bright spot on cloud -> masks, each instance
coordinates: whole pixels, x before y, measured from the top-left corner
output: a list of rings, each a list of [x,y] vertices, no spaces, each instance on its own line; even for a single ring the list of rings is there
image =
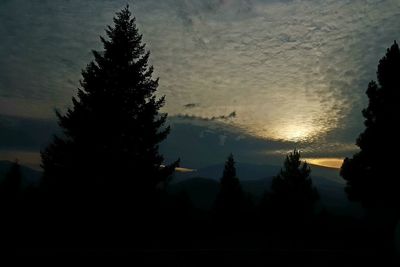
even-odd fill
[[[319,135],[324,133],[325,128],[319,124],[312,123],[312,118],[305,119],[301,120],[297,120],[292,118],[277,119],[277,123],[266,126],[263,130],[266,132],[257,134],[261,137],[277,140],[282,140],[287,141],[296,142],[305,141],[303,142],[311,141]]]

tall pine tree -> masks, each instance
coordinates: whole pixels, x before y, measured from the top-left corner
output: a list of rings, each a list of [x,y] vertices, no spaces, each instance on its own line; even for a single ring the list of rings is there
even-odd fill
[[[224,227],[229,228],[229,225],[233,226],[238,223],[238,221],[243,213],[244,209],[248,207],[245,206],[246,202],[245,195],[243,191],[239,180],[236,175],[236,171],[234,158],[232,154],[230,154],[225,163],[222,177],[220,180],[220,188],[215,201],[215,211],[217,219],[220,223],[224,224]]]
[[[0,242],[4,242],[7,247],[14,246],[17,242],[14,241],[18,239],[19,229],[21,221],[20,221],[22,197],[23,193],[22,186],[22,175],[20,166],[17,160],[11,165],[9,171],[5,175],[4,180],[0,184],[0,233],[2,237]]]
[[[163,168],[164,158],[158,153],[159,143],[167,137],[170,128],[165,126],[167,115],[159,112],[165,101],[165,97],[157,98],[155,94],[158,86],[158,79],[152,79],[153,67],[148,65],[149,53],[146,49],[128,6],[116,14],[113,25],[106,28],[106,38],[100,36],[104,51],[93,51],[94,61],[90,62],[82,73],[81,87],[78,89],[77,96],[72,99],[73,105],[65,114],[57,113],[59,124],[63,131],[63,136],[55,136],[54,140],[42,153],[42,166],[44,170],[44,187],[56,194],[63,192],[72,198],[78,196],[91,196],[96,193],[101,198],[131,196],[137,195],[148,196],[168,180],[178,163],[176,162]]]
[[[361,150],[350,158],[346,158],[341,168],[341,175],[347,181],[346,192],[350,200],[361,202],[367,210],[367,218],[376,231],[376,238],[383,239],[374,243],[384,243],[387,251],[393,249],[393,240],[395,228],[400,218],[400,178],[397,168],[398,160],[397,155],[400,148],[399,136],[397,128],[400,123],[399,101],[400,97],[400,50],[396,42],[387,50],[386,55],[379,61],[377,72],[377,82],[371,81],[366,92],[369,100],[368,107],[363,110],[365,129],[359,136],[356,143]]]
[[[400,207],[400,179],[397,172],[396,166],[398,160],[396,155],[399,150],[398,133],[396,129],[400,122],[400,117],[398,101],[400,98],[400,52],[398,44],[395,42],[388,50],[386,54],[379,62],[377,73],[378,83],[371,81],[368,86],[366,93],[369,99],[368,107],[362,111],[365,121],[365,131],[359,135],[356,144],[361,150],[351,158],[346,158],[341,169],[341,175],[347,182],[346,192],[351,200],[361,201],[367,208],[380,202],[385,205],[395,205]]]
[[[11,209],[21,200],[22,194],[22,178],[21,169],[17,159],[11,166],[9,170],[5,175],[4,180],[0,184],[0,201],[2,206]]]

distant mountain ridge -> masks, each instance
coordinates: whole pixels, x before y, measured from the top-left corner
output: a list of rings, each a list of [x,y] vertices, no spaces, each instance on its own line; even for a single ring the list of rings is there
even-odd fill
[[[195,172],[185,173],[176,173],[168,189],[172,193],[178,193],[184,191],[188,194],[195,206],[202,209],[210,209],[212,206],[219,189],[219,180],[222,174],[223,168],[223,164],[216,164],[200,169]],[[348,201],[344,191],[345,182],[339,176],[339,171],[334,169],[322,168],[315,166],[311,166],[312,171],[311,175],[313,183],[316,187],[321,197],[321,204],[331,210],[337,211],[341,213],[359,216],[361,208],[355,203],[351,203]],[[270,165],[262,165],[242,163],[237,163],[237,173],[242,185],[244,191],[251,194],[256,202],[262,197],[265,191],[270,189],[271,182],[273,178],[279,171],[281,167]],[[38,186],[43,172],[21,165],[21,169],[23,181],[23,187],[31,185]],[[13,163],[9,161],[0,161],[0,180],[1,182]]]
[[[36,186],[40,183],[41,175],[42,177],[42,172],[35,170],[25,166],[21,165],[21,170],[23,186],[27,186],[31,185]],[[2,181],[7,173],[10,169],[13,163],[14,162],[8,161],[0,161],[0,181]]]
[[[206,167],[190,173],[176,173],[169,187],[170,192],[175,193],[185,191],[190,197],[194,205],[202,209],[210,209],[217,194],[219,189],[219,180],[223,171],[223,163]],[[349,202],[344,190],[345,182],[339,175],[339,169],[334,169],[311,165],[311,176],[313,184],[317,189],[320,195],[319,205],[328,209],[328,210],[342,214],[360,216],[362,211],[358,204]],[[270,165],[262,165],[242,163],[236,163],[237,175],[245,192],[250,193],[256,202],[261,199],[265,191],[269,191],[273,177],[279,173],[281,167]]]
[[[279,172],[280,168],[279,166],[271,165],[263,165],[237,162],[236,164],[237,176],[242,180],[258,180],[274,176]],[[182,181],[186,179],[198,177],[206,178],[215,180],[219,180],[222,175],[224,167],[223,163],[212,165],[190,172],[182,173],[175,173],[175,179],[171,182],[177,182]]]
[[[265,164],[257,164],[237,162],[236,165],[236,169],[238,178],[242,181],[249,180],[258,180],[275,176],[278,174],[281,169],[281,166]],[[224,163],[219,163],[221,164],[216,164],[207,166],[193,171],[194,172],[187,172],[181,173],[177,172],[172,182],[179,182],[191,178],[199,177],[217,180],[221,178],[223,171],[224,167]],[[321,176],[343,185],[346,183],[339,175],[339,170],[332,168],[327,168],[322,166],[314,165],[310,165],[311,169],[311,177],[316,176]]]

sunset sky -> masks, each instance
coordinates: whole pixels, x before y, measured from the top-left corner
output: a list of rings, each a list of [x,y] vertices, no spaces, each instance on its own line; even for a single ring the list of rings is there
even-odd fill
[[[79,84],[81,70],[92,58],[90,50],[102,48],[99,39],[117,11],[129,3],[151,55],[150,59],[155,69],[155,75],[160,77],[159,95],[166,95],[166,105],[163,111],[168,112],[173,133],[161,148],[168,161],[180,157],[185,168],[196,168],[221,162],[232,151],[240,162],[280,164],[285,153],[294,148],[300,149],[305,157],[317,164],[339,166],[337,161],[356,152],[355,139],[363,128],[361,111],[367,102],[365,92],[368,82],[375,78],[376,66],[388,47],[400,36],[400,1],[393,0],[154,0],[121,1],[117,0],[1,0],[0,8],[0,160],[18,158],[29,165],[39,164],[38,153],[56,130],[54,109],[64,110],[69,106]]]

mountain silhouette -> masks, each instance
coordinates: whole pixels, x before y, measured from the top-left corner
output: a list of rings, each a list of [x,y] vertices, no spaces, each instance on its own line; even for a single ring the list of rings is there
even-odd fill
[[[22,186],[24,187],[31,186],[29,185],[35,186],[39,185],[42,173],[39,171],[30,168],[26,166],[21,165],[22,182]],[[5,175],[10,169],[13,163],[14,162],[8,161],[0,161],[0,181],[4,180]]]
[[[184,191],[188,194],[195,206],[202,209],[210,209],[215,198],[219,188],[218,179],[220,178],[223,168],[223,163],[206,167],[193,172],[183,173],[176,173],[169,187],[170,193],[177,193]],[[344,182],[339,176],[339,171],[336,169],[326,168],[312,165],[312,176],[313,182],[320,194],[320,198],[319,208],[325,208],[336,214],[360,217],[362,214],[362,209],[360,205],[356,203],[349,202],[344,191]],[[256,202],[260,200],[264,194],[265,190],[269,190],[274,175],[279,171],[280,167],[272,165],[262,165],[243,163],[237,163],[237,173],[244,191],[251,194]]]
[[[280,170],[280,166],[268,165],[263,165],[247,163],[240,163],[239,161],[236,165],[237,171],[237,175],[241,181],[250,180],[258,180],[274,176]],[[211,165],[199,169],[192,172],[184,173],[177,173],[175,179],[176,182],[191,178],[199,177],[217,180],[221,179],[222,172],[224,168],[224,162],[219,164]]]

